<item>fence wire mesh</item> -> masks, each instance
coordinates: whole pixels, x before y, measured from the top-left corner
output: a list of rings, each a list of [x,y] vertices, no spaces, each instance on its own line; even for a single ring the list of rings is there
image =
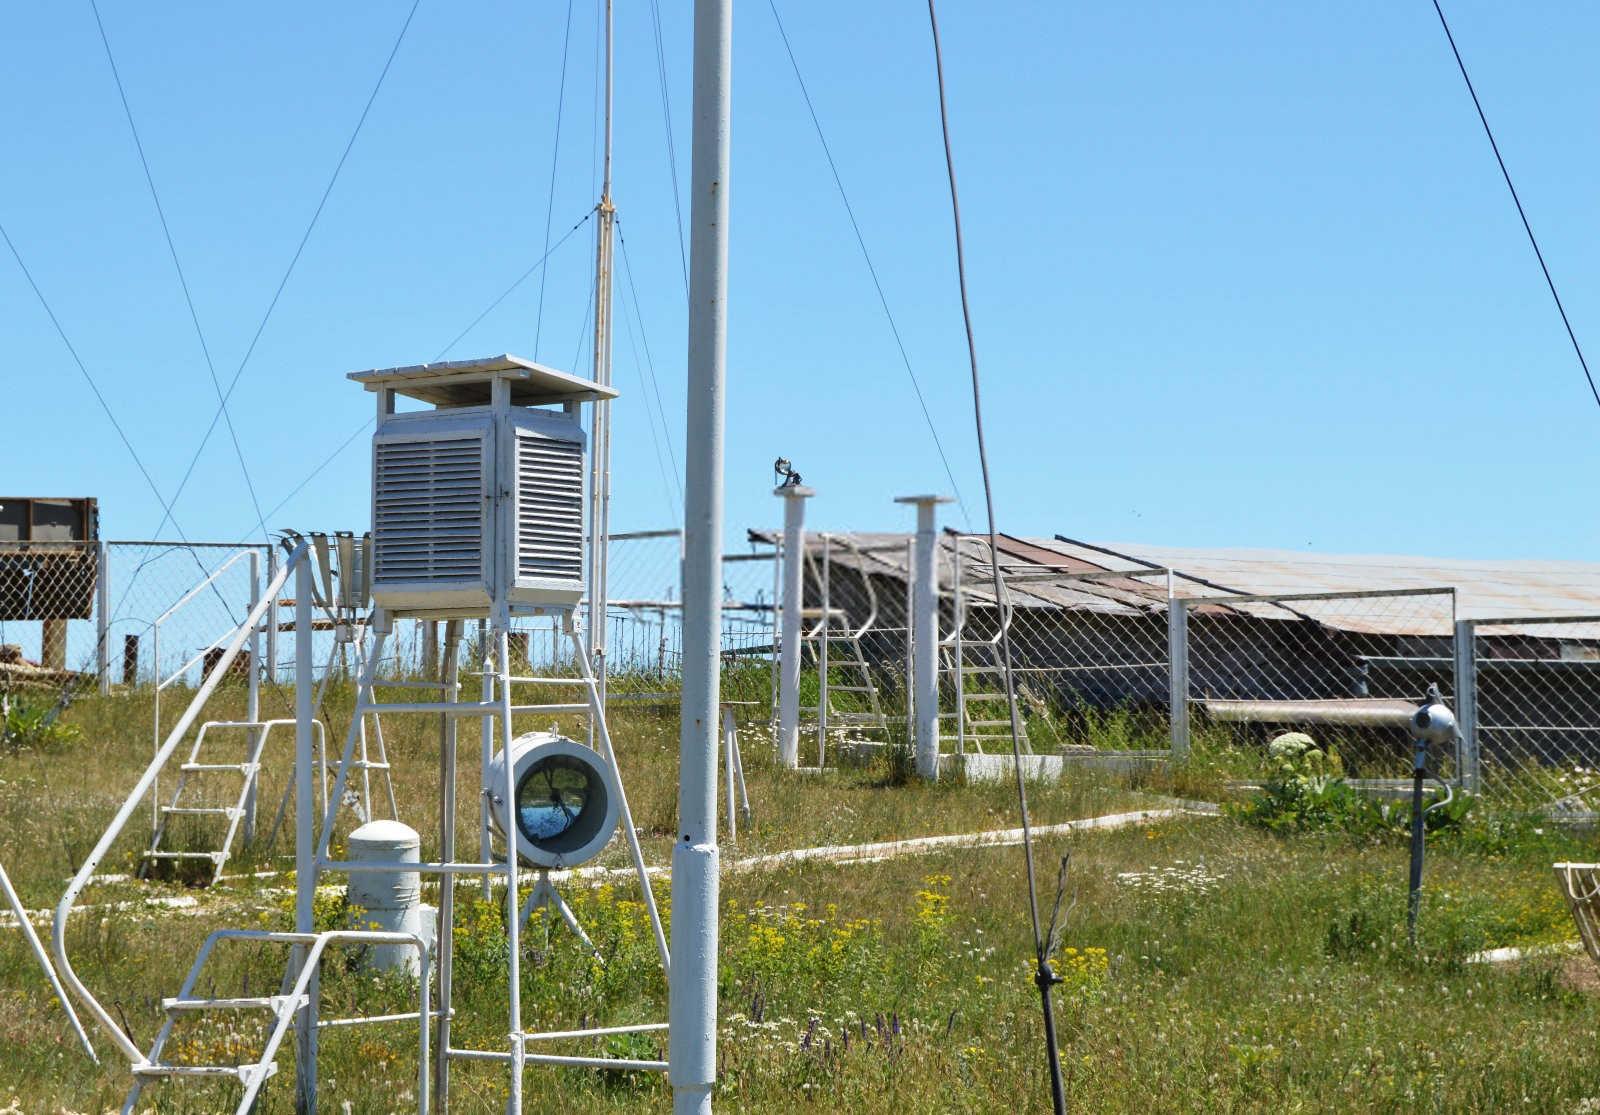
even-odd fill
[[[1464,661],[1463,728],[1469,783],[1490,799],[1559,816],[1589,819],[1600,813],[1600,615],[1464,621],[1461,627],[1462,644],[1471,651]]]
[[[1348,775],[1360,779],[1400,779],[1410,776],[1411,750],[1405,719],[1433,684],[1448,702],[1454,702],[1455,592],[1449,588],[1326,594],[1297,594],[1273,596],[1212,595],[1175,601],[1182,614],[1174,628],[1189,744],[1198,748],[1259,750],[1276,734],[1297,730],[1311,736],[1318,746],[1335,748]],[[1455,747],[1444,747],[1429,764],[1442,778],[1457,778]]]
[[[1506,807],[1583,818],[1600,812],[1600,614],[1457,620],[1452,587],[1245,596],[1168,571],[1107,559],[1101,569],[1032,543],[1003,537],[998,562],[1003,588],[998,602],[990,582],[996,561],[984,536],[945,533],[938,541],[938,689],[944,752],[1010,750],[997,635],[1009,623],[1025,749],[1040,754],[1114,753],[1159,757],[1222,749],[1255,756],[1274,734],[1295,729],[1336,747],[1353,778],[1391,780],[1407,774],[1407,736],[1396,720],[1434,684],[1459,711],[1462,741],[1434,757],[1438,772]],[[263,545],[115,542],[13,544],[0,553],[0,688],[75,694],[90,686],[197,685],[208,658],[244,618],[275,562]],[[903,740],[910,721],[912,537],[900,532],[808,534],[803,571],[802,705],[806,736],[826,755],[829,740]],[[619,702],[671,704],[677,700],[682,649],[679,530],[620,532],[611,538],[605,643],[609,697]],[[781,562],[775,534],[757,532],[747,550],[726,554],[723,567],[724,696],[758,720],[775,704]],[[576,674],[573,643],[549,620],[519,620],[512,648],[519,662],[540,671]],[[383,672],[414,675],[437,668],[438,627],[406,620],[396,625]],[[313,651],[317,672],[353,673],[352,650],[321,629]],[[288,676],[293,640],[285,637],[267,678],[266,701]],[[280,637],[293,627],[287,598],[270,609]]]

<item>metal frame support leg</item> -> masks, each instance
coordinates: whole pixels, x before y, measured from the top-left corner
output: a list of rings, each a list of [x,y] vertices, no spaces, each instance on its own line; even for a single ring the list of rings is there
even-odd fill
[[[812,489],[800,486],[779,487],[774,493],[784,500],[784,532],[782,552],[782,598],[780,614],[780,632],[777,746],[779,765],[793,770],[799,766],[799,707],[800,643],[803,626],[803,575],[805,555],[804,517],[806,500],[815,494]]]
[[[98,692],[102,695],[110,694],[110,595],[108,546],[102,541],[97,548],[97,569],[95,611],[96,625],[96,665]]]
[[[315,778],[312,638],[313,634],[313,590],[311,562],[303,555],[295,570],[295,617],[296,742],[295,761],[296,797],[296,933],[314,933],[313,905],[317,882],[314,789]],[[310,974],[307,1003],[296,1015],[296,1108],[298,1115],[315,1115],[317,1104],[317,1022],[318,978],[315,972]],[[294,969],[298,976],[307,960],[307,946],[297,945],[294,954]]]
[[[439,1010],[434,1048],[435,1062],[433,1070],[435,1104],[440,1112],[448,1111],[449,1083],[450,1013],[453,988],[453,922],[456,882],[454,873],[445,873],[440,879],[438,922],[435,947]],[[455,862],[457,799],[457,717],[442,715],[440,719],[440,798],[439,817],[441,862]],[[442,679],[441,699],[447,703],[459,700],[459,649],[462,621],[454,619],[447,622],[445,637],[444,675]]]

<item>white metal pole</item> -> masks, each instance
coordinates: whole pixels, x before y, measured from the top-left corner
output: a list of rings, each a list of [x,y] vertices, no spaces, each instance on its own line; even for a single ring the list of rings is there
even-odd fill
[[[314,933],[313,907],[317,877],[314,791],[313,666],[312,652],[313,592],[310,554],[302,547],[295,571],[295,634],[296,754],[295,762],[296,832],[296,933]],[[317,1068],[317,1017],[318,980],[313,972],[309,986],[308,1004],[298,1012],[296,1023],[296,1108],[300,1115],[314,1115],[316,1108]],[[306,946],[295,946],[296,972],[306,961]]]
[[[782,601],[779,619],[781,627],[780,640],[777,749],[780,765],[792,769],[798,768],[800,645],[803,622],[802,610],[805,544],[804,521],[805,501],[815,493],[802,485],[778,488],[776,492],[784,501],[784,532],[782,550]]]
[[[61,983],[54,966],[51,962],[30,920],[28,914],[2,865],[0,865],[0,892],[16,917],[19,927],[36,959],[46,976],[61,1006],[91,1061],[98,1064],[98,1057]]]
[[[695,0],[694,33],[690,291],[687,357],[688,399],[683,581],[683,670],[680,739],[679,820],[672,861],[672,970],[669,982],[669,1074],[676,1115],[709,1115],[716,1072],[719,865],[716,828],[717,739],[720,677],[721,547],[723,520],[723,448],[727,310],[732,0]]]
[[[591,549],[587,646],[604,707],[608,673],[606,662],[608,636],[607,613],[608,593],[611,417],[609,400],[601,398],[592,404],[591,473]],[[604,143],[602,192],[597,204],[595,293],[593,355],[593,378],[597,384],[610,385],[612,378],[612,272],[614,207],[611,195],[614,88],[613,0],[605,0],[604,103]],[[591,724],[590,742],[593,746],[594,729]]]
[[[963,568],[960,536],[956,535],[953,547],[953,624],[954,628],[953,637],[955,665],[955,685],[957,740],[957,754],[965,754],[966,730],[965,691],[964,681],[965,671],[963,635],[966,608],[962,576]]]
[[[913,661],[915,764],[919,777],[931,781],[938,779],[939,753],[939,733],[937,687],[938,625],[937,604],[938,598],[936,506],[951,500],[935,495],[917,495],[897,498],[896,503],[915,505],[917,516],[917,531],[915,536],[911,630]]]

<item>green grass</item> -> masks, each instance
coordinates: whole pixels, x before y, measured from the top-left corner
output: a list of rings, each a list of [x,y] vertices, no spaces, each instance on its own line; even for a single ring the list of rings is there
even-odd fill
[[[1420,950],[1404,947],[1404,844],[1392,839],[1317,833],[1279,836],[1227,818],[1182,818],[1152,826],[1042,841],[1039,876],[1049,881],[1066,852],[1075,901],[1059,960],[1059,1037],[1072,1104],[1077,1111],[1570,1111],[1600,1093],[1600,1000],[1569,988],[1546,961],[1491,968],[1464,959],[1478,949],[1572,937],[1571,924],[1548,871],[1554,855],[1594,858],[1593,838],[1516,828],[1505,839],[1430,848]],[[729,873],[724,882],[718,1104],[729,1111],[1033,1111],[1046,1108],[1037,997],[1030,975],[1021,853],[1014,847],[847,866],[806,863],[774,872]],[[0,760],[0,854],[33,906],[49,905],[149,755],[149,709],[138,697],[80,701],[69,714],[83,737],[70,748]],[[769,745],[753,727],[743,739],[755,821],[726,858],[807,845],[979,830],[1016,824],[1015,803],[1005,786],[887,786],[888,771],[872,769],[797,776],[774,770]],[[198,917],[138,907],[83,911],[69,934],[79,972],[146,1047],[160,1019],[159,997],[174,993],[201,940],[213,927],[289,925],[282,878],[236,882],[213,891],[186,892],[175,884],[97,886],[86,899],[106,903],[149,893],[197,893]],[[577,1026],[664,1019],[664,990],[637,892],[623,883],[568,894],[609,962],[595,966],[561,928],[539,924],[524,943],[523,994],[530,1025]],[[17,933],[0,933],[0,1110],[94,1112],[115,1108],[127,1086],[126,1068],[102,1042],[108,1064],[93,1070],[83,1059]],[[320,1067],[325,1111],[405,1111],[412,1097],[414,1033],[404,1025],[325,1033]],[[614,734],[648,856],[665,863],[673,832],[676,718],[641,709],[613,716]],[[457,1042],[494,1048],[503,1041],[504,938],[497,911],[465,901],[457,925]],[[527,1110],[660,1111],[671,1104],[665,1081],[585,1070],[529,1070]],[[437,724],[390,719],[401,812],[431,843]],[[1125,809],[1152,799],[1134,785],[1078,774],[1062,784],[1031,789],[1040,823]],[[404,1008],[410,991],[331,959],[325,974],[327,1013]],[[242,945],[221,955],[207,987],[218,994],[262,994],[282,971],[281,955]],[[176,1046],[198,1059],[253,1045],[248,1019],[189,1023]],[[457,1066],[453,1077],[455,1111],[495,1111],[503,1103],[504,1071],[494,1066]],[[1194,771],[1144,776],[1143,788],[1213,788],[1241,757],[1198,748]],[[224,1091],[152,1087],[149,1107],[170,1113],[226,1110]],[[286,1055],[262,1113],[292,1110],[292,1062]],[[664,1051],[654,1035],[591,1047],[615,1055],[655,1057]],[[477,782],[475,733],[464,733],[463,806]],[[281,859],[260,851],[233,866],[280,866]],[[287,751],[268,757],[281,786]],[[348,691],[336,692],[332,712],[348,707]]]

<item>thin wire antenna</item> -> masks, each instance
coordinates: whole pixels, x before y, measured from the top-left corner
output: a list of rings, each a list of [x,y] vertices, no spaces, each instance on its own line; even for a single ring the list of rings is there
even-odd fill
[[[935,0],[927,0],[936,71],[941,129],[950,195],[958,280],[971,374],[974,425],[985,499],[992,585],[999,616],[999,636],[1022,833],[1030,916],[1036,957],[1035,983],[1040,993],[1053,1104],[1056,1115],[1065,1115],[1066,1101],[1055,1034],[1051,988],[1060,981],[1050,966],[1050,944],[1041,928],[1034,864],[1032,836],[1020,742],[1021,735],[1009,630],[1009,607],[1004,601],[991,477],[987,458],[981,400],[980,373],[966,277],[959,198],[949,124],[945,82]],[[1056,918],[1052,918],[1052,935]]]
[[[1596,403],[1600,406],[1600,393],[1539,245],[1484,110],[1455,41],[1439,0],[1432,0],[1436,12],[1460,72],[1492,150],[1568,337]]]
[[[185,489],[226,405],[244,372],[311,237],[377,98],[422,0],[414,0],[362,111],[307,225],[223,397],[223,404],[213,416],[185,472],[172,501],[175,506]],[[170,518],[170,511],[154,531],[157,536]]]
[[[971,518],[917,376],[913,369],[907,350],[839,171],[776,5],[776,0],[768,0],[770,9],[808,112],[858,245],[926,424],[966,525],[971,530]]]
[[[546,257],[550,250],[550,238],[560,146],[572,21],[573,0],[568,0],[562,51],[551,167],[549,181],[544,239],[544,250]],[[534,360],[538,359],[542,326],[542,318],[546,288],[547,272],[541,272],[534,344]]]
[[[213,358],[206,339],[153,175],[98,5],[97,0],[90,0],[97,27],[143,172],[182,292],[195,333],[203,354],[210,380],[222,410],[224,419],[258,523],[263,540],[269,540],[257,492],[224,396]]]

